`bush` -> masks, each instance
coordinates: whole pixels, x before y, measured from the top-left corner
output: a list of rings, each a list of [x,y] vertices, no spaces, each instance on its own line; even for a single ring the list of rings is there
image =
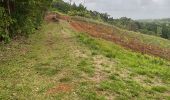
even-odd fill
[[[0,40],[2,40],[6,42],[8,42],[10,39],[11,38],[17,35],[22,35],[27,36],[35,31],[41,24],[46,11],[48,6],[50,6],[50,2],[51,4],[52,0],[28,0],[24,1],[10,0],[1,0],[0,3]],[[8,8],[7,6],[8,4]]]
[[[70,11],[67,13],[71,16],[78,16],[90,18],[91,17],[89,13],[86,11],[78,11],[72,10],[74,11]]]
[[[0,20],[1,18],[0,23],[0,40],[4,40],[5,42],[9,42],[10,38],[8,29],[11,24],[12,24],[12,20],[11,17],[7,16],[7,15],[4,8],[2,7],[0,7]]]

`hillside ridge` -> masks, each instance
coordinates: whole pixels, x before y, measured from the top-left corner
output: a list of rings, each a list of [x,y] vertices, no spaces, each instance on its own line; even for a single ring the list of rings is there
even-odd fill
[[[170,96],[170,62],[164,59],[140,53],[124,48],[116,43],[103,38],[92,36],[86,33],[92,31],[86,27],[83,29],[80,27],[82,30],[87,29],[87,32],[80,32],[74,29],[71,24],[75,21],[69,18],[71,17],[58,15],[61,18],[55,17],[57,16],[52,14],[46,18],[45,21],[41,28],[27,38],[19,38],[8,44],[0,46],[0,99],[5,100],[15,99],[22,100],[28,99],[32,100],[70,100],[70,98],[73,100],[112,100],[116,99],[118,100],[127,99],[132,100],[137,99],[141,99],[145,100],[150,99],[169,100]],[[109,31],[105,25],[105,30],[101,26],[101,28],[99,32],[101,35],[101,31]],[[98,28],[93,33],[98,34]],[[87,25],[91,26],[91,23]]]
[[[163,47],[165,45],[163,43],[162,45],[162,46],[159,44],[153,44],[149,42],[153,40],[152,39],[152,38],[156,38],[159,39],[159,37],[153,36],[145,42],[145,38],[149,36],[147,35],[142,35],[144,36],[143,39],[139,36],[142,34],[139,34],[139,35],[134,32],[132,32],[125,30],[121,30],[121,29],[114,26],[107,24],[109,25],[102,23],[98,23],[94,21],[86,21],[89,19],[84,19],[80,17],[71,17],[64,15],[63,15],[56,13],[51,13],[53,16],[54,18],[55,16],[59,19],[67,20],[73,28],[77,31],[81,32],[85,32],[89,34],[94,37],[101,38],[111,41],[128,49],[130,49],[134,51],[139,52],[143,54],[147,54],[163,58],[169,60],[170,60],[170,41],[165,39],[160,38],[160,42],[164,41],[166,42],[162,42],[165,43],[166,43],[167,47]],[[152,41],[154,42],[156,42],[157,41]]]

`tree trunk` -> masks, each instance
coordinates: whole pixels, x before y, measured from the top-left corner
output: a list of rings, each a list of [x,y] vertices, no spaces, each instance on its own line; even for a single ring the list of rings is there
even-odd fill
[[[10,0],[6,0],[2,1],[4,9],[5,9],[6,13],[10,16],[11,16],[11,9],[13,6],[11,5],[15,4]],[[9,32],[10,26],[6,25],[5,28],[5,32],[7,36],[9,36]]]
[[[11,15],[11,14],[15,9],[15,1],[7,0],[5,0],[2,2],[5,9],[8,14]]]
[[[9,15],[11,15],[10,6],[10,2],[11,1],[7,0],[7,10]]]

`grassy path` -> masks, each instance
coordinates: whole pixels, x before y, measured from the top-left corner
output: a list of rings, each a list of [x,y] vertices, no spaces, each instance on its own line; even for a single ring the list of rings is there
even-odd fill
[[[42,29],[35,34],[31,35],[29,39],[25,39],[17,40],[11,43],[6,46],[1,46],[0,51],[0,99],[5,100],[13,99],[26,100],[70,100],[70,98],[73,100],[102,100],[109,99],[107,100],[118,99],[147,99],[145,98],[154,99],[168,99],[170,91],[169,90],[169,82],[170,82],[168,78],[170,75],[168,71],[169,69],[169,63],[165,61],[157,62],[158,60],[151,57],[144,60],[143,56],[139,54],[134,54],[130,51],[122,50],[118,50],[123,48],[118,47],[111,43],[100,39],[91,38],[85,35],[78,34],[71,31],[69,26],[67,22],[61,20],[60,24],[54,23],[50,23],[42,27]],[[137,55],[143,62],[143,65],[147,64],[153,67],[154,71],[150,72],[151,68],[144,67],[142,69],[135,67],[135,63],[129,63],[126,61],[130,61],[130,58],[134,60]],[[116,49],[117,55],[113,54]],[[124,60],[120,61],[121,58],[124,57]],[[155,76],[156,73],[159,76]],[[154,61],[156,62],[149,62]]]
[[[91,68],[92,64],[91,58],[89,57],[90,53],[84,46],[80,47],[75,38],[76,38],[67,28],[67,22],[60,22],[64,24],[59,24],[51,23],[43,27],[41,31],[33,35],[27,40],[19,40],[12,43],[5,47],[1,46],[1,58],[0,63],[1,61],[0,70],[0,99],[6,100],[13,99],[35,99],[39,100],[48,99],[68,99],[73,98],[77,99],[88,98],[88,94],[94,98],[98,98],[95,92],[90,93],[88,89],[81,89],[81,84],[86,84],[87,76],[94,74],[94,68]],[[87,75],[82,73],[82,72],[87,73]]]

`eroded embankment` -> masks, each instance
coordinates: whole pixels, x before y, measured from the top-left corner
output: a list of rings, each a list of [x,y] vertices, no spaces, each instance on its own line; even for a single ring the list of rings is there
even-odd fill
[[[73,28],[80,32],[85,32],[89,34],[94,37],[101,38],[111,41],[128,49],[130,49],[134,51],[140,52],[140,53],[152,55],[160,57],[165,59],[170,60],[170,50],[166,48],[161,48],[161,47],[149,44],[143,43],[140,41],[138,39],[126,36],[126,34],[123,35],[123,36],[116,33],[115,32],[119,30],[114,30],[114,28],[112,27],[99,24],[90,23],[79,21],[71,21],[71,23],[70,23]]]
[[[48,20],[52,19],[53,20],[57,18],[58,19],[67,20],[73,28],[77,31],[81,32],[85,32],[94,37],[99,38],[100,38],[111,41],[128,49],[130,49],[134,51],[139,52],[143,54],[147,54],[157,56],[165,59],[170,60],[170,49],[168,48],[164,48],[157,45],[154,45],[141,42],[140,40],[135,37],[130,37],[126,34],[122,34],[119,29],[114,28],[110,26],[94,23],[92,23],[84,21],[73,19],[68,16],[57,14],[51,13],[45,18]]]

